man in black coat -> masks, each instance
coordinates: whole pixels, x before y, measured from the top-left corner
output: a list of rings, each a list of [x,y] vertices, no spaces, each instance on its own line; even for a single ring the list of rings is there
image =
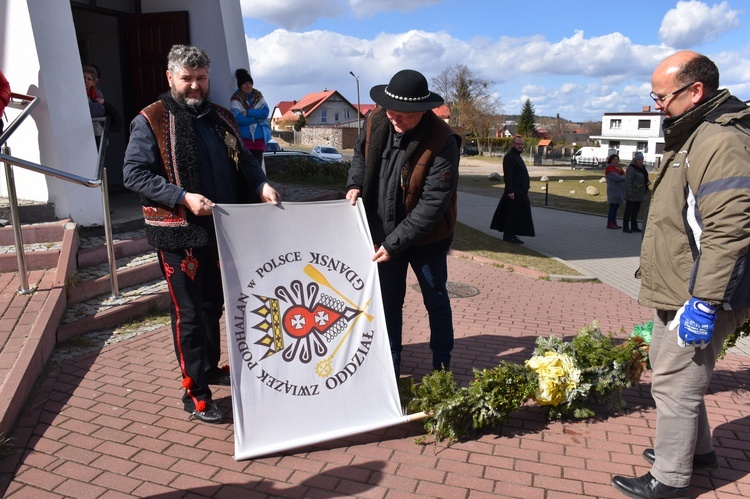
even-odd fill
[[[370,96],[379,107],[371,112],[356,144],[348,181],[346,198],[353,204],[360,198],[366,211],[372,239],[376,246],[373,261],[377,261],[385,317],[396,377],[400,375],[403,330],[402,314],[406,291],[407,270],[410,266],[416,275],[428,314],[433,368],[449,370],[454,340],[451,305],[447,289],[447,254],[450,247],[457,218],[457,195],[460,136],[432,111],[444,103],[442,96],[428,90],[427,80],[420,72],[406,69],[395,74],[388,85],[377,85],[371,89]]]
[[[523,244],[522,240],[516,236],[520,235],[534,237],[535,235],[528,192],[530,188],[530,180],[527,168],[521,154],[524,148],[524,138],[517,135],[512,139],[512,148],[504,158],[503,163],[503,170],[505,187],[503,195],[494,214],[490,228],[504,233],[502,240],[516,244]]]

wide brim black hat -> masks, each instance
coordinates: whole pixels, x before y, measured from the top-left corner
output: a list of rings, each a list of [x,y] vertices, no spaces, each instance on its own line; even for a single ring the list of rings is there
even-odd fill
[[[375,85],[370,91],[370,96],[375,103],[389,110],[403,112],[411,112],[426,111],[440,106],[444,103],[444,99],[436,93],[429,91],[426,78],[419,72],[409,69],[400,71],[393,76],[388,85]]]

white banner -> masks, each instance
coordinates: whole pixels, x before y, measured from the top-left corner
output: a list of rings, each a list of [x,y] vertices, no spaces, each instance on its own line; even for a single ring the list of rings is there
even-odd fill
[[[248,459],[401,423],[407,419],[401,409],[382,308],[376,262],[372,262],[373,248],[361,202],[354,207],[346,200],[309,203],[219,205],[214,210],[224,292],[227,339],[231,371],[235,442],[235,460]]]

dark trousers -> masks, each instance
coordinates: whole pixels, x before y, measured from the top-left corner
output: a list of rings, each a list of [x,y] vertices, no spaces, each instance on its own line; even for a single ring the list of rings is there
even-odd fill
[[[176,357],[181,370],[185,392],[183,400],[186,410],[192,411],[197,401],[211,399],[211,391],[208,384],[209,376],[216,373],[221,353],[220,320],[222,315],[223,295],[217,247],[196,248],[174,251],[159,251],[159,259],[162,271],[167,283],[171,301],[171,314],[172,330]]]
[[[616,224],[617,220],[617,211],[619,207],[619,203],[609,203],[608,220],[609,223],[612,223]]]
[[[641,201],[630,201],[626,200],[626,201],[623,219],[623,228],[633,230],[638,228],[637,221],[637,217],[639,213],[641,205]]]
[[[402,314],[405,297],[407,269],[411,266],[419,283],[425,307],[428,313],[430,330],[430,347],[433,357],[433,368],[437,369],[441,368],[449,369],[454,340],[450,299],[446,288],[447,280],[447,251],[431,251],[421,252],[413,248],[402,255],[394,256],[388,261],[379,264],[379,273],[386,325],[387,326],[394,366],[399,370],[402,350]]]

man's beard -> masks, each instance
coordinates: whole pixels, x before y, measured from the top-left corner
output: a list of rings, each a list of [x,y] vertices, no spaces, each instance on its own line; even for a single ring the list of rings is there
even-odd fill
[[[174,89],[171,90],[172,95],[176,101],[185,104],[190,107],[197,108],[201,106],[205,100],[207,100],[210,88],[207,88],[205,94],[200,89],[196,91],[188,91],[192,95],[188,98],[188,93],[184,92],[180,92]],[[200,94],[197,98],[196,94]]]

